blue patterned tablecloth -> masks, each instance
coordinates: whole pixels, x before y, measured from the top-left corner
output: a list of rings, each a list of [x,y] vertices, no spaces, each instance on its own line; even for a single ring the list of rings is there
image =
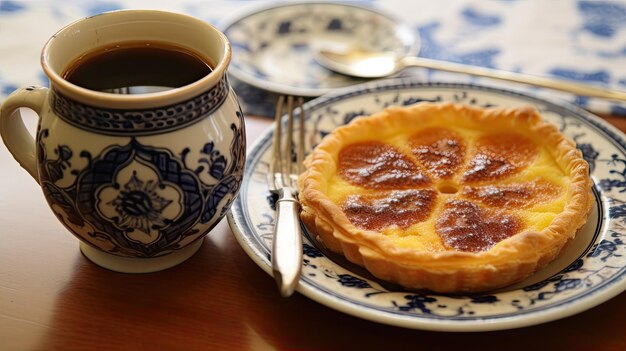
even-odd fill
[[[378,7],[410,25],[421,40],[420,56],[531,74],[561,77],[626,91],[626,1],[569,1],[563,0],[541,1],[496,1],[460,0],[430,1],[383,0],[367,1],[368,5]],[[0,0],[0,102],[17,87],[35,84],[48,85],[39,63],[40,51],[46,40],[61,27],[80,18],[105,11],[126,8],[150,8],[187,13],[219,26],[224,19],[258,6],[261,1],[141,0],[81,1],[77,0],[31,1]],[[594,112],[626,116],[626,104],[573,96],[569,94],[515,85],[514,89],[532,91],[550,98],[567,100]],[[435,71],[421,72],[416,75],[424,80],[474,82],[511,88],[511,84]],[[246,113],[263,114],[268,111],[255,107],[254,94],[242,91]]]

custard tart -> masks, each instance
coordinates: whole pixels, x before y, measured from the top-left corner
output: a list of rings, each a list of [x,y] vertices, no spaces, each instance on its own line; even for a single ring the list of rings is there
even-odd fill
[[[333,131],[319,143],[305,161],[305,170],[299,177],[301,219],[318,244],[343,255],[350,261],[363,266],[376,277],[409,288],[451,293],[486,291],[506,286],[524,279],[552,261],[585,223],[593,203],[588,165],[572,140],[561,134],[555,126],[544,121],[533,108],[480,108],[450,103],[420,103],[406,107],[392,107],[374,115],[359,117]]]

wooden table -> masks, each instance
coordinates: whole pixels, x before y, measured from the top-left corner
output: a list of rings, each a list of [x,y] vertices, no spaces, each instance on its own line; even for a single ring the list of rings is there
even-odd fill
[[[571,350],[626,350],[626,292],[599,306],[565,319],[522,329],[482,333],[445,333],[403,329],[366,321],[332,310],[299,294],[287,299],[281,298],[272,279],[252,261],[238,244],[225,219],[207,236],[199,252],[183,264],[162,272],[139,275],[119,274],[96,266],[81,255],[77,241],[60,223],[49,209],[37,184],[12,158],[4,146],[0,149],[0,350],[247,350],[298,349],[309,350],[408,349],[471,349],[524,350],[534,349]],[[247,116],[247,133],[250,143],[272,122],[267,118]],[[626,132],[626,119],[606,117],[622,130]]]

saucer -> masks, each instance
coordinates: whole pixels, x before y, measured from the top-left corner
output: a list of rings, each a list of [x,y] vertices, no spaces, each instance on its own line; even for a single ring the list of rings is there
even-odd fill
[[[256,88],[274,93],[313,97],[319,96],[334,90],[365,82],[365,80],[337,74],[321,66],[315,59],[315,53],[322,48],[339,51],[354,47],[375,51],[394,51],[401,55],[414,55],[418,52],[419,41],[410,28],[391,16],[375,8],[339,3],[291,3],[258,8],[236,16],[224,22],[220,27],[231,42],[234,58],[229,69],[230,75],[237,80]]]

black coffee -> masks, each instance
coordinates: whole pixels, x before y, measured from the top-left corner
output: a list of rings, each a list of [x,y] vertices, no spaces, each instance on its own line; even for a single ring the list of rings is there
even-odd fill
[[[63,75],[64,79],[72,83],[91,90],[128,94],[145,93],[170,89],[187,85],[204,77],[210,73],[212,69],[208,62],[199,55],[183,48],[167,44],[151,42],[127,42],[86,53],[70,65]]]

